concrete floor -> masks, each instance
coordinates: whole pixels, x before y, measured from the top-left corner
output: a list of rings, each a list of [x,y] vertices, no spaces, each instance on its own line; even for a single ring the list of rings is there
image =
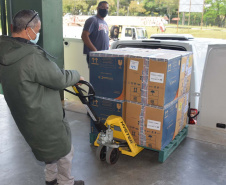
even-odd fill
[[[77,108],[77,112],[70,111],[73,106],[65,104],[66,110],[66,116],[70,124],[73,137],[73,143],[75,150],[72,173],[76,179],[80,179],[84,180],[86,185],[226,185],[226,148],[225,146],[202,142],[187,137],[163,164],[158,162],[158,152],[145,149],[134,158],[125,155],[121,155],[118,161],[115,165],[109,165],[105,162],[101,162],[96,159],[95,154],[96,148],[89,143],[89,135],[90,129],[89,118],[81,107]],[[45,185],[44,172],[44,164],[36,160],[28,146],[18,130],[6,104],[2,95],[0,95],[0,185]]]

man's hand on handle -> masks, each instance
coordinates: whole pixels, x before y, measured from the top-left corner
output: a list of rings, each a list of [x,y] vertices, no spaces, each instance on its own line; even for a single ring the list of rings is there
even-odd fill
[[[84,81],[85,80],[83,76],[80,76],[80,81]],[[76,83],[76,85],[83,85],[80,83]]]

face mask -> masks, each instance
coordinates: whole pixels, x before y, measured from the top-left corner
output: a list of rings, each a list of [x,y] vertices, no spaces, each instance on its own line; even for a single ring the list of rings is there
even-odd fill
[[[106,9],[100,9],[100,7],[98,12],[99,14],[102,18],[106,17],[107,13],[108,15],[108,10]]]
[[[37,43],[39,39],[40,33],[37,33],[36,35],[35,31],[31,28],[31,29],[33,32],[34,34],[35,32],[36,36],[35,40],[32,40],[30,36],[28,35],[30,39],[30,43],[31,42],[35,44],[37,44]]]

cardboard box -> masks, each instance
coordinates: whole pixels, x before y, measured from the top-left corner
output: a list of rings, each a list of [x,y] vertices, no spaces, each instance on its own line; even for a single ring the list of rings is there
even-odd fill
[[[125,84],[126,66],[125,68],[127,58],[122,55],[120,56],[114,56],[110,54],[109,55],[105,54],[99,54],[103,56],[96,56],[93,54],[90,58],[90,82],[93,86],[95,90],[97,96],[105,97],[110,98],[121,100],[124,100],[125,96]]]
[[[177,117],[175,130],[174,137],[185,127],[187,123],[187,119],[188,105],[189,93],[187,93],[185,94],[178,99]]]
[[[139,144],[140,136],[140,119],[142,107],[142,105],[128,102],[126,104],[126,112],[125,121],[126,125],[130,132],[133,137],[134,141],[138,144]]]
[[[183,112],[184,102],[185,104],[184,95],[182,98],[181,96],[178,100],[177,112],[177,116],[175,129],[174,138],[180,131],[181,124],[183,124],[184,118],[183,120],[184,115]]]
[[[178,97],[183,96],[181,95],[185,94],[190,91],[191,76],[192,70],[193,57],[192,52],[184,51],[180,51],[172,50],[174,51],[166,50],[161,50],[167,53],[173,53],[181,55],[181,64],[180,75],[179,88],[178,93]]]
[[[185,100],[184,113],[184,119],[182,127],[181,126],[180,131],[188,124],[188,119],[187,112],[188,114],[188,109],[189,105],[188,107],[189,101],[189,93],[187,93],[183,96],[185,96]]]
[[[145,50],[136,56],[130,55],[128,57],[127,64],[126,87],[126,100],[130,101],[139,102],[137,103],[147,104],[159,106],[163,106],[169,103],[174,100],[178,97],[178,92],[180,76],[180,64],[181,56],[177,54],[161,51],[163,50]]]
[[[106,50],[102,51],[90,52],[90,82],[93,86],[95,90],[97,96],[116,99],[120,100],[124,100],[126,91],[125,87],[126,81],[126,73],[127,59],[129,54],[138,55],[143,49],[141,48],[119,48],[121,49]]]
[[[181,61],[180,74],[179,86],[178,91],[178,97],[181,97],[185,92],[185,84],[186,68],[187,60],[188,56],[185,56],[181,58]]]
[[[151,49],[131,48],[122,48],[113,50],[99,51],[90,53],[90,81],[96,91],[96,95],[109,98],[132,101],[145,104],[145,103],[158,106],[163,106],[176,99],[176,98],[189,91],[191,78],[191,72],[192,60],[187,60],[190,52],[163,50],[159,49],[155,50]]]
[[[127,62],[126,89],[126,100],[141,103],[147,103],[147,90],[148,72],[148,65],[149,59],[145,57],[149,56],[147,55],[152,55],[156,53],[156,50],[146,49],[142,49],[138,48],[136,52],[130,53],[128,56]]]
[[[193,57],[194,56],[190,55],[188,60],[187,61],[186,69],[185,82],[185,88],[184,93],[186,93],[190,91],[191,78],[192,70]]]
[[[126,81],[126,73],[127,59],[129,54],[138,55],[143,49],[141,48],[118,48],[120,49],[106,50],[102,51],[90,52],[90,82],[93,86],[96,92],[96,95],[99,96],[103,97],[116,99],[120,100],[124,100],[126,91],[125,87]]]
[[[130,57],[128,58],[127,67],[127,72],[126,79],[127,77],[126,84],[126,100],[131,101],[137,102],[141,103],[142,89],[142,74],[144,66],[144,59],[142,58],[136,58]]]
[[[177,110],[177,99],[163,108],[152,106],[147,106],[137,103],[127,102],[126,109],[126,124],[129,130],[134,133],[136,140],[135,140],[139,145],[157,150],[161,150],[171,142],[173,138],[176,124]]]
[[[106,123],[105,122],[108,117],[108,116],[112,115],[121,116],[125,121],[125,101],[123,101],[112,99],[100,97],[96,97],[92,99],[90,104],[92,109],[93,109],[94,113],[95,113],[102,123]],[[96,133],[98,132],[95,127],[94,123],[91,119],[91,133]]]
[[[163,107],[165,105],[176,99],[177,99],[178,95],[179,82],[180,78],[180,60],[181,58],[177,55],[170,54],[166,53],[161,54],[163,55],[159,55],[149,61],[149,71],[148,92],[148,104],[152,105],[161,106]]]
[[[155,149],[160,150],[161,150],[167,146],[173,139],[176,124],[177,108],[177,100],[169,104],[162,109],[151,107],[146,107],[145,124],[146,143],[146,147]]]

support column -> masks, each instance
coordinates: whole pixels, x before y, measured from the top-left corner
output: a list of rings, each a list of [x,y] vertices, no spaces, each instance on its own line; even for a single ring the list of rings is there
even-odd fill
[[[6,18],[6,13],[5,4],[5,0],[0,0],[1,6],[0,5],[1,13],[0,11],[1,17],[1,21],[2,35],[7,35],[7,31]]]

